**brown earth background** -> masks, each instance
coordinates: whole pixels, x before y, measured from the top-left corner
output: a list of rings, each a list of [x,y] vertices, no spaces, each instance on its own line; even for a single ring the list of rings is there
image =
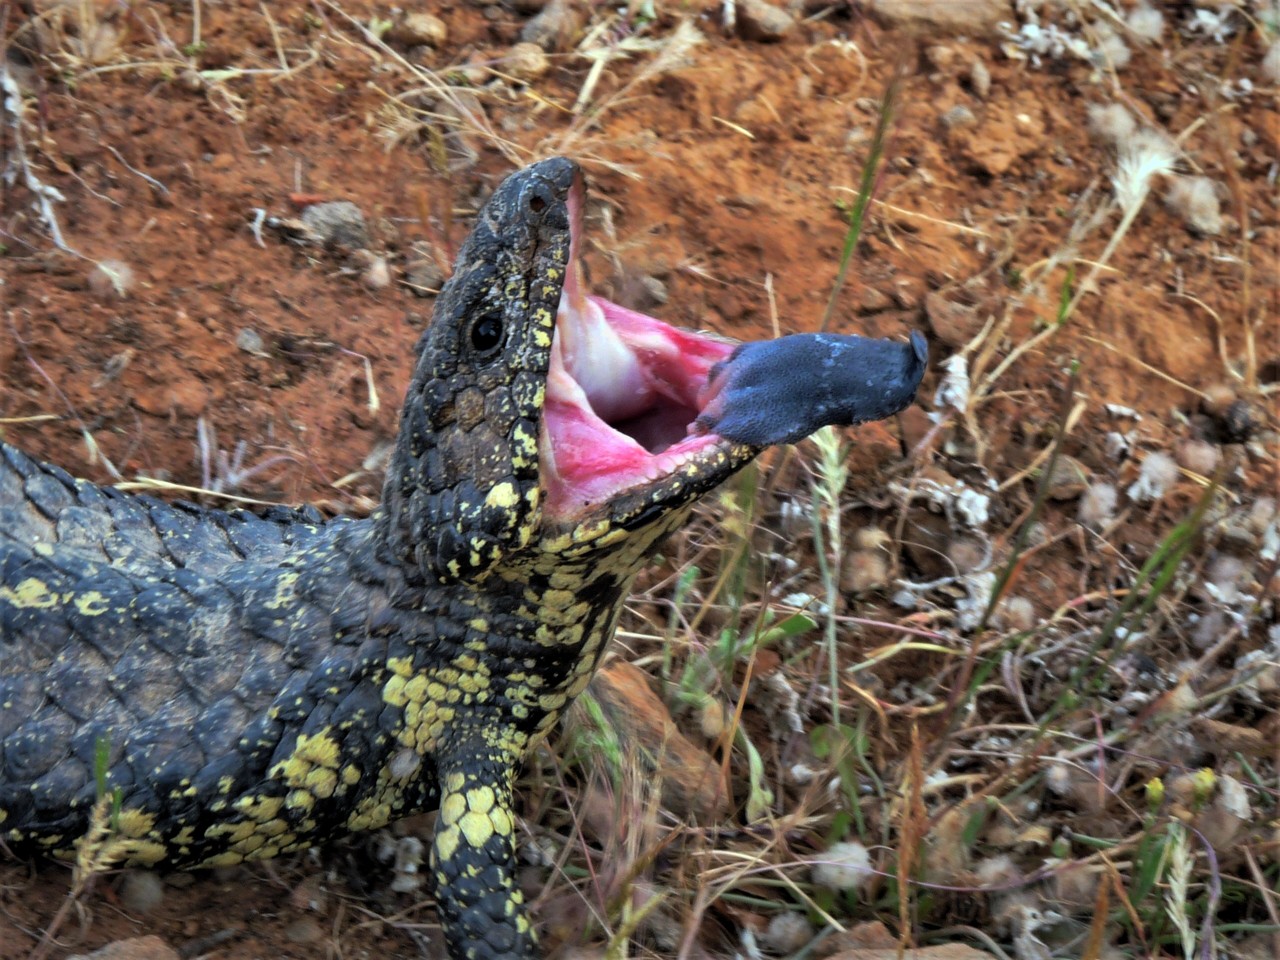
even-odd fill
[[[904,650],[848,678],[844,709],[859,717],[892,801],[868,813],[880,886],[823,903],[847,927],[880,919],[896,934],[974,925],[1007,946],[1018,933],[991,892],[933,893],[904,929],[889,888],[906,813],[900,795],[915,754],[930,771],[959,713],[942,710],[972,643],[1001,664],[1085,632],[1221,472],[1214,524],[1255,523],[1253,541],[1205,532],[1141,651],[1159,675],[1150,702],[1179,689],[1223,688],[1241,656],[1276,650],[1274,559],[1265,560],[1266,498],[1277,495],[1275,395],[1280,378],[1277,82],[1259,66],[1274,39],[1254,3],[1221,41],[1180,30],[1193,5],[1166,2],[1163,39],[1131,47],[1124,69],[1067,56],[1027,59],[995,24],[1021,22],[1007,4],[952,4],[942,20],[898,18],[895,4],[738,5],[736,29],[726,30],[720,3],[617,4],[444,2],[403,12],[366,2],[96,2],[0,2],[9,73],[21,89],[21,114],[1,113],[8,170],[0,211],[0,437],[94,481],[215,487],[257,501],[317,504],[329,513],[367,512],[376,501],[414,344],[473,212],[505,172],[561,152],[582,161],[591,183],[589,268],[597,291],[675,323],[747,339],[817,329],[836,277],[852,208],[891,79],[901,77],[874,195],[831,328],[879,336],[928,331],[932,365],[916,407],[901,418],[851,431],[843,526],[851,564],[878,557],[865,578],[846,567],[838,599],[839,649],[843,669],[902,639],[893,624],[933,631],[959,655]],[[817,634],[743,659],[711,688],[717,707],[693,710],[655,684],[731,619],[710,597],[725,534],[716,504],[643,580],[618,651],[646,671],[614,678],[659,732],[673,724],[718,768],[727,744],[707,709],[732,718],[745,684],[777,672],[799,693],[805,736],[773,740],[755,695],[741,717],[761,749],[775,794],[766,829],[745,818],[740,751],[727,757],[732,801],[706,829],[672,826],[671,807],[705,814],[695,796],[630,810],[562,745],[535,759],[522,790],[530,844],[573,849],[577,873],[530,866],[538,916],[551,948],[594,950],[623,928],[620,897],[634,910],[665,894],[634,942],[638,956],[725,956],[787,906],[815,920],[806,860],[849,829],[841,793],[807,738],[831,702]],[[152,932],[191,957],[435,956],[430,895],[367,898],[350,885],[350,857],[340,854],[165,881],[163,902],[144,911],[121,894],[122,876],[101,876],[60,923],[50,957]],[[944,887],[1043,890],[1044,884],[978,877],[978,861],[999,851],[1030,877],[1066,824],[1117,840],[1143,828],[1143,783],[1205,766],[1246,783],[1252,811],[1220,868],[1242,882],[1230,917],[1257,926],[1223,938],[1276,945],[1276,692],[1220,700],[1211,721],[1263,736],[1253,751],[1183,740],[1207,712],[1185,709],[1163,744],[1110,782],[1115,805],[1046,797],[1043,782],[1007,809],[1016,839],[993,836],[995,815],[961,865],[928,867]],[[751,572],[751,610],[819,586],[808,518],[817,454],[807,445],[768,460],[751,520],[759,554],[792,553]],[[1059,328],[1059,306],[1080,291],[1120,220],[1110,206],[1118,155],[1088,108],[1114,102],[1177,143],[1176,173],[1157,178],[1131,229]],[[1054,488],[1017,575],[1000,638],[956,624],[969,574],[1000,570],[1036,499],[1036,477],[1065,414],[1075,406]],[[0,864],[0,959],[30,957],[69,892],[67,868]],[[367,253],[293,244],[274,224],[325,200],[351,200],[367,219]],[[912,482],[963,482],[991,497],[989,520],[969,530],[905,492]],[[973,757],[958,769],[973,780],[923,795],[931,830],[1001,776],[1007,756]],[[1165,199],[1177,175],[1214,181],[1218,229],[1198,228]],[[693,562],[709,614],[666,649],[677,573]],[[1124,494],[1152,450],[1174,455],[1180,469],[1163,496],[1138,504]],[[964,356],[974,382],[965,411],[930,420],[948,357]],[[1237,562],[1244,607],[1219,607],[1195,587],[1224,556]],[[1028,722],[1011,692],[996,690],[963,723]],[[1101,482],[1121,490],[1118,509],[1097,524],[1080,523],[1080,497]],[[954,580],[911,613],[890,603],[901,581]],[[698,877],[706,870],[733,871],[726,849],[772,866],[724,887]],[[1111,929],[1104,947],[1119,956],[1181,956]],[[1059,3],[1058,22],[1094,42],[1096,15]],[[49,206],[66,249],[58,249],[31,178],[61,193]],[[1071,922],[1087,932],[1101,868]],[[799,755],[823,773],[805,786],[787,778]],[[1022,617],[1033,623],[1032,646],[1002,646]],[[1196,641],[1194,625],[1219,613],[1213,642]],[[817,954],[858,945],[843,933],[826,939]],[[1142,683],[1115,670],[1112,699]],[[538,16],[540,46],[517,46]],[[1042,687],[1065,677],[1038,660]]]

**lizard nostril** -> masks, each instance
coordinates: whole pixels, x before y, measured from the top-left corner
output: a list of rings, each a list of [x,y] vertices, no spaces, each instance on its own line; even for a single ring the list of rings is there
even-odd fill
[[[535,194],[529,198],[529,207],[532,212],[539,213],[543,211],[547,205],[545,199]]]

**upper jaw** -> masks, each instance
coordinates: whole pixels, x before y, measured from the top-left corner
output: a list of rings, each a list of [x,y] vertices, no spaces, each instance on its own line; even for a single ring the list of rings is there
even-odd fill
[[[652,485],[684,469],[691,474],[721,461],[716,448],[733,445],[714,432],[700,432],[698,425],[711,369],[729,357],[736,344],[710,335],[685,331],[596,297],[583,297],[575,304],[565,290],[560,307],[552,350],[543,415],[542,472],[545,511],[555,518],[573,518],[638,487]]]
[[[567,521],[591,513],[625,495],[666,486],[661,482],[682,470],[690,475],[724,463],[723,449],[735,445],[698,426],[712,369],[729,357],[737,344],[712,335],[679,329],[651,317],[586,294],[580,266],[584,190],[579,179],[569,193],[571,247],[557,315],[543,413],[541,453],[544,516]]]

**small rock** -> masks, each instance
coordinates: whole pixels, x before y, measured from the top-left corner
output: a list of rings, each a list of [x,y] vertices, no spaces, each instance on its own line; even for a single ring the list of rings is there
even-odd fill
[[[1262,73],[1270,82],[1280,83],[1280,39],[1276,39],[1272,43],[1263,58],[1260,67]]]
[[[940,119],[948,129],[971,126],[978,121],[975,115],[966,105],[958,104],[945,112]]]
[[[893,301],[885,294],[873,286],[862,286],[859,295],[859,312],[863,314],[873,314],[883,312],[893,307]]]
[[[369,244],[369,237],[364,215],[357,205],[349,201],[330,201],[310,205],[302,213],[299,219],[311,234],[315,242],[328,248],[351,250],[367,248]]]
[[[935,36],[940,32],[978,37],[998,35],[998,25],[1003,21],[1013,21],[1012,5],[1005,0],[909,0],[870,0],[864,5],[874,16],[889,25],[910,28]]]
[[[356,262],[361,264],[361,282],[368,288],[375,291],[385,289],[390,285],[392,280],[390,270],[385,257],[375,254],[367,250],[356,251]]]
[[[1205,235],[1216,235],[1222,232],[1223,223],[1217,191],[1213,180],[1203,176],[1175,177],[1166,197],[1166,203],[1171,211],[1180,216],[1192,230]]]
[[[1035,609],[1033,604],[1029,599],[1019,596],[1011,596],[1004,603],[1004,614],[1009,626],[1018,631],[1029,631],[1036,625]]]
[[[1251,403],[1244,399],[1237,399],[1226,410],[1221,419],[1220,428],[1222,441],[1226,443],[1246,443],[1258,429],[1261,422],[1260,416],[1254,409]]]
[[[862,594],[881,589],[887,586],[889,573],[887,560],[879,551],[869,550],[854,550],[847,556],[841,586],[845,591],[856,594]]]
[[[315,919],[308,916],[304,916],[297,919],[286,926],[283,932],[285,938],[291,942],[302,945],[311,944],[320,940],[324,935],[323,929]]]
[[[583,5],[572,0],[549,0],[539,13],[526,23],[520,34],[521,41],[534,43],[547,52],[565,52],[573,46],[584,26],[586,18],[586,10]]]
[[[1228,409],[1239,398],[1236,392],[1229,384],[1219,383],[1208,388],[1203,396],[1201,405],[1203,410],[1211,416],[1216,417],[1222,417]]]
[[[237,335],[235,343],[239,349],[257,356],[266,356],[265,344],[260,334],[252,328],[244,328]]]
[[[762,0],[739,0],[737,7],[737,27],[740,35],[746,39],[758,42],[777,42],[782,40],[794,29],[796,21],[786,10],[772,5]]]
[[[109,943],[89,954],[78,954],[70,956],[67,960],[179,960],[179,954],[170,947],[158,936],[149,935]]]
[[[434,296],[439,293],[446,279],[445,273],[433,256],[424,256],[409,261],[405,268],[405,280],[414,294],[419,297],[425,297]]]
[[[419,46],[427,46],[434,49],[443,45],[447,39],[447,27],[442,19],[427,13],[414,12],[406,13],[396,21],[388,32],[388,40],[408,47]]]
[[[946,72],[953,66],[956,56],[955,50],[951,47],[944,45],[938,44],[927,47],[925,51],[925,59],[935,71]]]
[[[989,94],[992,82],[989,69],[981,57],[976,57],[973,62],[970,69],[969,77],[971,88],[979,98],[986,99]]]
[[[1254,533],[1259,536],[1263,535],[1277,514],[1277,505],[1276,500],[1270,497],[1261,497],[1250,506],[1246,523],[1248,528]]]
[[[953,539],[947,545],[947,555],[957,573],[962,575],[975,573],[983,569],[989,560],[989,552],[983,543],[974,537],[961,536]]]
[[[1060,455],[1055,465],[1053,473],[1049,480],[1048,497],[1056,501],[1070,500],[1081,495],[1087,487],[1090,479],[1090,473],[1078,460],[1066,455]]]
[[[925,311],[931,327],[938,338],[950,346],[963,349],[983,327],[983,318],[976,307],[951,300],[938,291],[931,291],[925,295]]]
[[[639,279],[639,284],[647,300],[657,307],[667,303],[669,298],[669,292],[666,283],[658,277],[646,275]]]
[[[1175,451],[1175,457],[1180,466],[1203,477],[1212,477],[1216,470],[1221,456],[1220,448],[1204,440],[1187,439],[1180,442]]]
[[[502,71],[518,81],[524,83],[531,82],[540,78],[548,72],[550,64],[546,54],[538,44],[530,42],[521,42],[514,45],[502,60]]]
[[[164,886],[162,880],[155,873],[144,870],[130,870],[125,873],[120,882],[119,893],[122,905],[129,912],[144,915],[151,913],[159,907],[164,898]]]

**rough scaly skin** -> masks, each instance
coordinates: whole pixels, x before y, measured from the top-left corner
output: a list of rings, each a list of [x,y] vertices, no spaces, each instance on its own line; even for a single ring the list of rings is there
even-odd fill
[[[542,418],[557,310],[572,256],[570,195],[580,188],[576,164],[554,158],[504,180],[482,212],[422,339],[380,508],[368,520],[323,520],[312,512],[274,509],[261,516],[162,502],[95,486],[0,443],[0,839],[16,852],[73,856],[98,797],[94,756],[105,750],[107,788],[119,793],[118,837],[129,840],[128,862],[169,867],[226,865],[282,853],[439,807],[431,865],[446,939],[454,958],[533,957],[538,951],[515,881],[512,785],[520,761],[585,687],[610,636],[632,581],[660,540],[683,523],[695,500],[748,462],[759,448],[720,438],[673,471],[567,513],[545,509],[547,434]]]
[[[755,448],[725,442],[706,460],[566,522],[542,518],[538,475],[541,413],[555,315],[570,252],[567,194],[578,170],[568,161],[553,159],[508,178],[485,207],[424,336],[380,510],[368,520],[323,520],[313,513],[273,510],[262,516],[165,503],[94,486],[5,445],[0,452],[0,837],[14,852],[72,855],[96,800],[95,750],[106,745],[108,787],[120,790],[119,834],[134,840],[132,862],[168,866],[231,864],[307,847],[336,835],[375,828],[413,812],[440,807],[431,867],[451,955],[477,958],[535,956],[535,943],[514,881],[512,783],[519,761],[584,688],[615,625],[622,600],[656,542],[682,523],[694,499],[751,459]],[[471,331],[484,316],[502,320],[506,335],[497,349],[477,350]]]

